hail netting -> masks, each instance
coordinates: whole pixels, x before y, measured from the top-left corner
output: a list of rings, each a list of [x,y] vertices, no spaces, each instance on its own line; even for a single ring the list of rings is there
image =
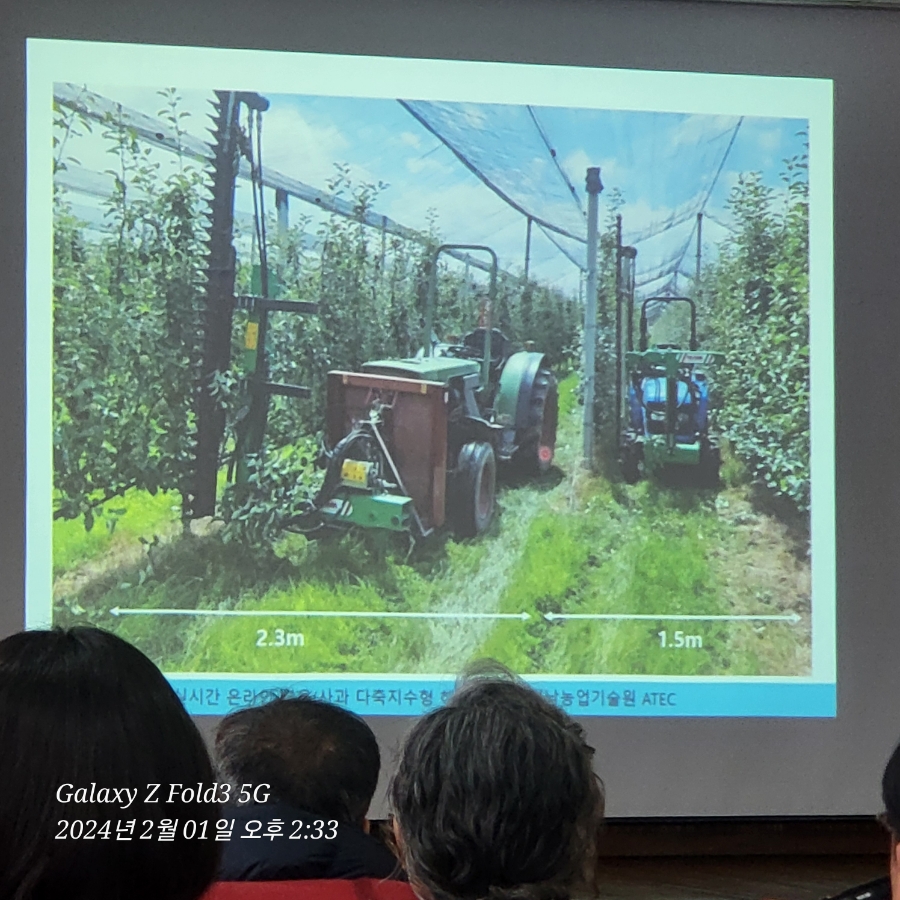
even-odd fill
[[[401,101],[413,116],[439,139],[491,189],[525,216],[531,217],[558,249],[580,268],[585,268],[583,196],[586,167],[599,164],[605,189],[600,205],[609,220],[618,211],[623,217],[623,243],[637,247],[636,284],[638,297],[679,293],[694,278],[698,212],[704,212],[710,247],[727,235],[724,208],[728,190],[720,175],[741,127],[740,117],[495,105]]]
[[[577,266],[584,268],[585,219],[582,202],[584,173],[568,174],[562,165],[533,107],[496,104],[443,103],[416,101],[401,101],[402,105],[426,128],[442,141],[484,184],[525,217],[530,217],[556,246]]]

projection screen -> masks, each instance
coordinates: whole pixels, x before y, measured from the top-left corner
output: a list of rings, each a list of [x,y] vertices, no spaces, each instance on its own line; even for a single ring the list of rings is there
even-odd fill
[[[173,38],[170,30],[118,36],[28,32],[27,63],[27,264],[20,302],[27,311],[27,482],[25,521],[25,604],[11,596],[8,629],[86,622],[113,629],[149,653],[202,724],[283,686],[331,699],[368,716],[389,756],[410,719],[441,702],[468,659],[497,657],[586,723],[615,815],[818,815],[875,812],[878,770],[898,731],[890,719],[889,481],[881,476],[892,435],[887,274],[892,185],[887,167],[891,116],[863,112],[888,92],[891,13],[632,3],[518,10],[482,8],[476,34],[463,3],[447,11],[453,48],[427,34],[439,9],[386,7],[375,31],[310,9],[302,40],[227,40]],[[229,313],[214,366],[209,323],[223,297]],[[231,256],[209,262],[226,220]],[[400,21],[422,23],[417,41],[401,37]],[[868,73],[848,45],[870,43]],[[214,432],[212,457],[198,451],[204,426]],[[233,280],[218,296],[210,286],[225,270]],[[648,39],[680,35],[662,50]],[[790,55],[802,35],[803,65]]]

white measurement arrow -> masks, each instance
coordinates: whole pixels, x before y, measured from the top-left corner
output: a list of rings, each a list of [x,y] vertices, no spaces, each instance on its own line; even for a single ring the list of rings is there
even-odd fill
[[[565,620],[638,620],[661,621],[779,621],[797,623],[801,621],[801,617],[795,612],[788,615],[686,615],[646,614],[558,614],[549,612],[544,614],[544,618],[550,621]]]
[[[515,619],[527,622],[531,617],[528,612],[514,613],[442,612],[416,612],[312,610],[233,610],[211,609],[147,608],[127,608],[115,607],[109,610],[113,616],[134,615],[249,617],[319,617],[342,618],[410,618],[433,619]]]

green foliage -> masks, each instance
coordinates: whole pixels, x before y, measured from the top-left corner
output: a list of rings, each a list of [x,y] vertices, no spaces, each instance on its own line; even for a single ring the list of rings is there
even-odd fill
[[[675,302],[666,305],[657,319],[649,327],[649,345],[660,344],[672,344],[684,348],[689,347],[690,335],[690,308],[688,304],[683,302]]]
[[[103,125],[115,190],[105,202],[106,233],[97,239],[74,215],[62,188],[54,192],[54,468],[57,519],[81,518],[89,531],[107,502],[132,490],[177,491],[187,499],[193,482],[196,386],[203,341],[205,176],[177,151],[167,171],[119,118],[111,115]],[[228,488],[222,504],[227,539],[266,543],[306,502],[316,482],[307,464],[324,426],[326,373],[333,369],[357,369],[369,358],[410,356],[419,348],[430,255],[441,239],[432,215],[428,244],[411,243],[367,227],[362,220],[385,185],[351,184],[346,167],[338,165],[328,190],[354,203],[357,218],[330,216],[317,230],[318,249],[309,248],[310,219],[301,217],[283,232],[271,221],[268,261],[280,296],[319,303],[319,316],[271,315],[267,344],[270,379],[311,386],[311,399],[272,398],[265,444],[252,464],[249,484]],[[578,324],[568,300],[556,291],[529,282],[524,312],[519,280],[501,276],[495,318],[514,342],[536,337],[540,348],[562,363],[571,349]],[[441,261],[436,329],[441,336],[460,335],[475,327],[487,297],[485,285],[445,259]],[[250,403],[241,361],[246,314],[235,314],[231,369],[216,373],[212,383],[219,403],[227,410],[228,433],[222,462],[233,449]],[[91,130],[88,119],[57,106],[54,139],[55,171],[77,162],[67,155],[68,140]],[[172,128],[178,147],[185,132],[176,90],[162,90],[160,116]],[[255,255],[238,258],[237,291],[250,293]]]
[[[115,189],[104,205],[109,235],[90,242],[61,190],[54,191],[54,365],[53,378],[54,476],[57,495],[56,516],[67,519],[82,517],[88,531],[105,503],[133,488],[179,491],[183,496],[191,489],[194,422],[193,391],[199,363],[202,245],[201,173],[178,159],[173,171],[165,174],[120,119],[109,117],[104,126]],[[168,113],[178,118],[176,94],[165,91]],[[64,165],[59,144],[56,168]]]
[[[782,193],[765,186],[759,172],[741,176],[728,201],[737,227],[734,234],[722,248],[718,259],[703,272],[702,345],[725,353],[725,361],[717,370],[716,381],[722,403],[718,421],[736,454],[747,462],[755,476],[776,494],[788,498],[801,512],[809,508],[809,281],[808,190],[806,155],[787,160]]]
[[[616,397],[616,356],[615,333],[617,232],[617,218],[625,202],[624,194],[615,187],[611,191],[605,207],[606,213],[599,239],[598,258],[598,320],[595,362],[595,394],[594,409],[595,427],[602,443],[608,450],[616,445],[615,424],[615,413],[618,401]]]
[[[580,305],[562,293],[530,280],[525,283],[520,294],[507,278],[501,281],[501,297],[507,305],[509,312],[504,326],[509,337],[520,342],[533,341],[536,348],[548,355],[553,366],[562,371],[577,363],[582,314]]]
[[[132,489],[116,502],[108,505],[98,517],[91,531],[86,531],[81,520],[57,519],[53,524],[53,552],[54,574],[59,575],[72,569],[80,563],[111,551],[114,547],[132,546],[142,538],[152,541],[153,535],[177,530],[180,511],[180,497],[174,492],[158,492],[154,497],[144,491]]]
[[[88,117],[74,109],[65,109],[55,99],[53,103],[54,123],[54,131],[52,139],[53,153],[53,173],[66,170],[69,162],[80,164],[79,160],[66,153],[70,138],[77,138],[92,132],[91,122]]]
[[[750,474],[747,466],[734,452],[728,439],[723,439],[721,449],[721,464],[720,475],[722,483],[729,487],[737,487],[747,484],[750,479]]]
[[[313,469],[315,446],[308,441],[302,441],[297,445],[288,445],[268,455],[264,462],[256,457],[248,459],[249,474],[245,483],[231,483],[225,488],[221,502],[221,516],[226,524],[222,535],[225,542],[239,541],[249,545],[270,545],[279,537],[285,524],[308,511],[314,492],[313,485],[320,481]]]
[[[578,372],[572,372],[564,378],[558,383],[558,413],[560,421],[565,422],[571,418],[577,406],[577,392],[579,377]]]

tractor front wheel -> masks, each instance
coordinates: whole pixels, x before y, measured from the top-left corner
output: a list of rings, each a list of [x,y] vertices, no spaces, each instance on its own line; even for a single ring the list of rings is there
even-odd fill
[[[496,471],[496,459],[492,446],[486,442],[471,442],[464,445],[459,452],[454,488],[455,498],[455,531],[459,537],[473,537],[481,534],[488,528],[492,521],[495,509]]]

